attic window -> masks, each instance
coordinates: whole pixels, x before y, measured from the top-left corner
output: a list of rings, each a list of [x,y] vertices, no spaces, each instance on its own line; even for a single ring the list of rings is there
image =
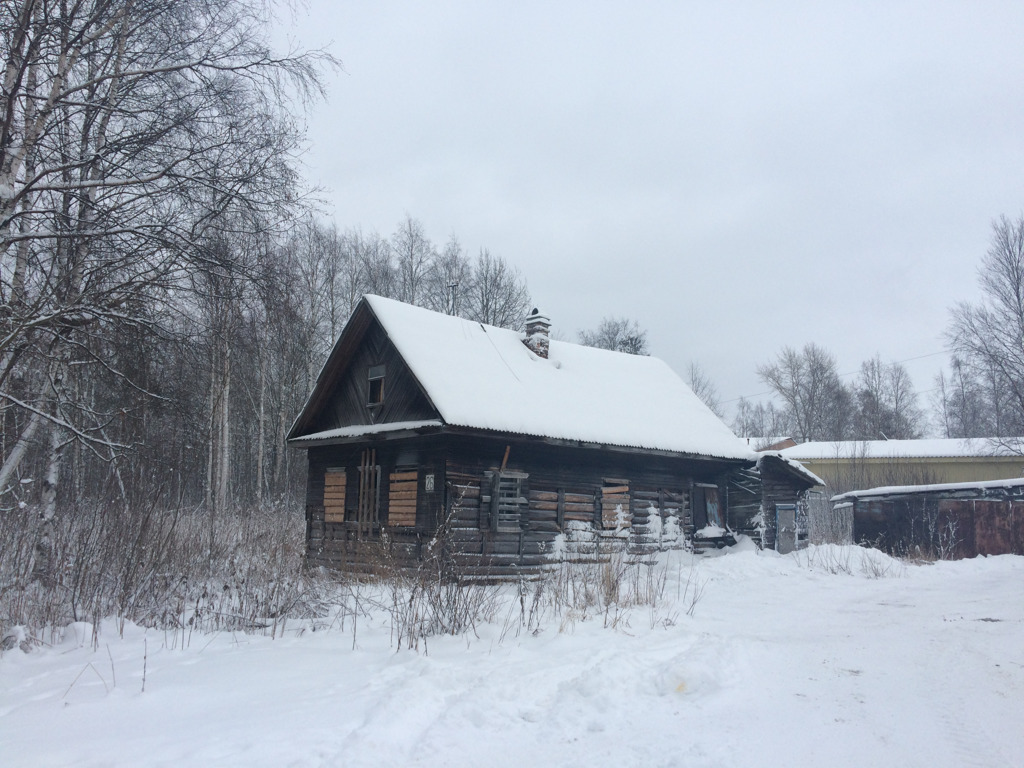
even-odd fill
[[[368,405],[372,406],[381,405],[384,400],[384,389],[385,365],[377,365],[369,367],[368,376]]]

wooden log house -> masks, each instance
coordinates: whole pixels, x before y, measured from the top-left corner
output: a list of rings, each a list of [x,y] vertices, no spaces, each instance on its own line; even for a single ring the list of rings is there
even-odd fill
[[[534,309],[523,333],[493,327],[374,296],[365,296],[354,310],[288,436],[291,444],[308,450],[306,511],[308,562],[351,572],[367,569],[386,541],[392,561],[414,566],[442,525],[466,572],[496,578],[542,569],[557,552],[577,557],[592,557],[604,541],[642,552],[669,546],[719,546],[732,540],[733,532],[752,533],[772,547],[775,497],[793,502],[817,480],[777,457],[757,457],[706,407],[666,364],[656,358],[611,352],[548,339],[549,320]],[[768,497],[761,479],[769,464],[772,481]]]

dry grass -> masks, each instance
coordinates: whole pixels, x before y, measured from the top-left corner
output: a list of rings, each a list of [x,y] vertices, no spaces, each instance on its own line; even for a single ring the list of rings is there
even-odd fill
[[[324,584],[317,574],[306,573],[302,567],[303,529],[300,512],[275,506],[231,513],[214,520],[194,510],[145,510],[127,513],[119,508],[76,506],[59,520],[55,542],[55,583],[47,588],[31,580],[32,551],[36,535],[36,517],[24,509],[0,517],[0,629],[5,635],[18,626],[31,643],[51,643],[70,622],[87,621],[98,627],[100,618],[116,618],[121,629],[128,621],[144,626],[185,633],[238,629],[276,634],[288,617],[313,615],[324,598]]]
[[[703,595],[703,585],[688,554],[656,558],[631,556],[620,543],[599,546],[580,559],[554,559],[548,572],[512,583],[483,583],[466,579],[458,567],[446,526],[430,541],[416,569],[402,568],[390,557],[387,538],[381,541],[372,574],[358,579],[304,567],[304,526],[300,510],[274,506],[235,512],[213,519],[197,510],[143,510],[128,514],[117,508],[78,506],[60,519],[54,544],[55,583],[47,588],[32,580],[32,550],[37,533],[35,517],[25,509],[0,518],[0,637],[9,636],[8,647],[52,644],[73,621],[92,625],[95,645],[102,620],[113,618],[122,634],[127,622],[163,631],[166,647],[186,647],[195,635],[221,631],[239,631],[279,636],[289,623],[309,630],[351,632],[354,646],[364,621],[389,622],[392,647],[425,651],[429,637],[475,635],[481,624],[504,620],[501,637],[538,632],[549,623],[564,631],[580,621],[598,621],[608,628],[626,628],[638,611],[651,626],[675,624],[678,610],[691,614]]]

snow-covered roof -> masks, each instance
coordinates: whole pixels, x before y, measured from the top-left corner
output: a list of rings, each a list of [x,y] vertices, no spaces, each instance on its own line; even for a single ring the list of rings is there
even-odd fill
[[[721,458],[754,460],[755,456],[695,394],[665,362],[653,357],[628,355],[551,339],[548,359],[540,358],[525,346],[522,334],[371,295],[364,298],[446,425],[622,447],[640,448]]]
[[[832,497],[832,502],[847,501],[863,498],[912,494],[963,491],[995,491],[1015,489],[1024,489],[1024,478],[1012,478],[988,481],[964,482],[920,485],[892,486],[886,486],[848,492]]]
[[[757,464],[758,469],[760,469],[763,461],[766,457],[776,458],[787,466],[793,471],[809,480],[815,485],[824,486],[825,482],[821,478],[811,471],[798,461],[784,456],[781,451],[762,451],[758,453]]]
[[[800,460],[815,460],[845,458],[935,458],[946,457],[955,458],[988,456],[1009,456],[1015,454],[1009,448],[991,439],[983,438],[967,439],[941,439],[809,442],[781,450],[784,457]]]

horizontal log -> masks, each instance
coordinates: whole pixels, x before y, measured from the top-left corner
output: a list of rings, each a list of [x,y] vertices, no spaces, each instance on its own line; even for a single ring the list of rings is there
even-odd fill
[[[399,481],[416,481],[418,477],[418,473],[415,471],[411,471],[407,472],[396,472],[390,473],[390,479],[392,483]]]
[[[532,520],[555,520],[557,517],[557,512],[550,510],[539,510],[531,507],[526,514],[527,519]]]
[[[532,510],[557,511],[558,507],[557,501],[554,502],[550,501],[540,501],[531,499],[529,507]]]
[[[549,491],[537,490],[530,489],[529,495],[530,501],[534,500],[553,502],[557,502],[558,498],[558,493]]]
[[[587,494],[565,492],[565,501],[568,505],[569,503],[582,504],[593,503],[594,497],[594,493]]]
[[[389,499],[408,500],[414,500],[418,497],[416,491],[400,491],[389,493]]]
[[[592,515],[594,511],[594,504],[592,499],[589,503],[581,504],[565,502],[565,511],[567,515],[571,513],[588,513]]]
[[[388,524],[392,526],[401,526],[412,527],[416,525],[416,518],[415,514],[409,515],[402,514],[404,515],[389,515]]]
[[[564,517],[565,520],[570,521],[591,522],[594,518],[594,514],[592,509],[586,512],[578,512],[566,510]]]
[[[607,496],[612,495],[625,494],[629,493],[629,485],[620,485],[616,486],[606,487],[602,488],[602,495]]]
[[[561,533],[561,529],[555,522],[547,521],[541,521],[536,523],[531,523],[531,532],[534,532],[556,534]],[[550,537],[549,537],[544,540],[550,541]]]

